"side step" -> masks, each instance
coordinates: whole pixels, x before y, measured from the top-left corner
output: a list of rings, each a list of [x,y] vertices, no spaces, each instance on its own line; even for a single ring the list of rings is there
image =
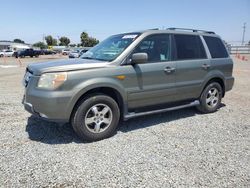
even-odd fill
[[[142,116],[154,114],[158,113],[162,113],[164,112],[176,110],[189,107],[196,106],[200,104],[201,103],[197,100],[194,101],[188,104],[178,106],[162,109],[150,111],[135,113],[136,112],[130,113],[128,113],[128,114],[124,116],[124,120],[126,120],[137,117]]]

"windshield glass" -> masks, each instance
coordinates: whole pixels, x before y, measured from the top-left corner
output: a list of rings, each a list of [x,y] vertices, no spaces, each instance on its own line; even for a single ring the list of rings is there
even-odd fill
[[[139,33],[131,33],[129,34],[123,34],[112,36],[105,40],[89,50],[81,56],[81,58],[86,59],[93,59],[103,61],[112,61],[117,57],[139,36]]]

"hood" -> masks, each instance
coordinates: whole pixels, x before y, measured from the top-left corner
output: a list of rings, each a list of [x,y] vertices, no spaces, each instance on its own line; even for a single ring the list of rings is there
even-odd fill
[[[53,72],[71,71],[76,70],[92,69],[96,68],[100,68],[104,67],[111,66],[109,62],[100,61],[96,60],[80,59],[65,59],[67,60],[62,60],[50,62],[45,62],[35,63],[28,65],[28,69],[35,75],[41,75],[42,73]]]

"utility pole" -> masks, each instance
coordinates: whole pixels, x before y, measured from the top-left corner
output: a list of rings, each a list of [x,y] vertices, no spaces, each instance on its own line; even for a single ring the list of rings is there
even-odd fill
[[[45,34],[43,34],[42,39],[43,43],[45,43]]]
[[[243,26],[243,30],[242,41],[242,45],[244,45],[245,32],[246,28],[246,23],[244,23]]]

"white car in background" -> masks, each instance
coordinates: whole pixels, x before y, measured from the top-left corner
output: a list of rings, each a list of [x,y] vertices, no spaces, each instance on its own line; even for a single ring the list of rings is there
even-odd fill
[[[8,49],[0,51],[0,57],[12,57],[14,55],[14,51],[13,50],[9,50]]]
[[[79,58],[80,50],[75,50],[69,53],[69,58]]]
[[[83,54],[87,52],[89,48],[87,48],[85,49],[77,50],[73,51],[69,54],[69,58],[78,58]]]
[[[69,55],[70,51],[71,53],[70,49],[65,49],[63,50],[62,51],[62,55]]]

